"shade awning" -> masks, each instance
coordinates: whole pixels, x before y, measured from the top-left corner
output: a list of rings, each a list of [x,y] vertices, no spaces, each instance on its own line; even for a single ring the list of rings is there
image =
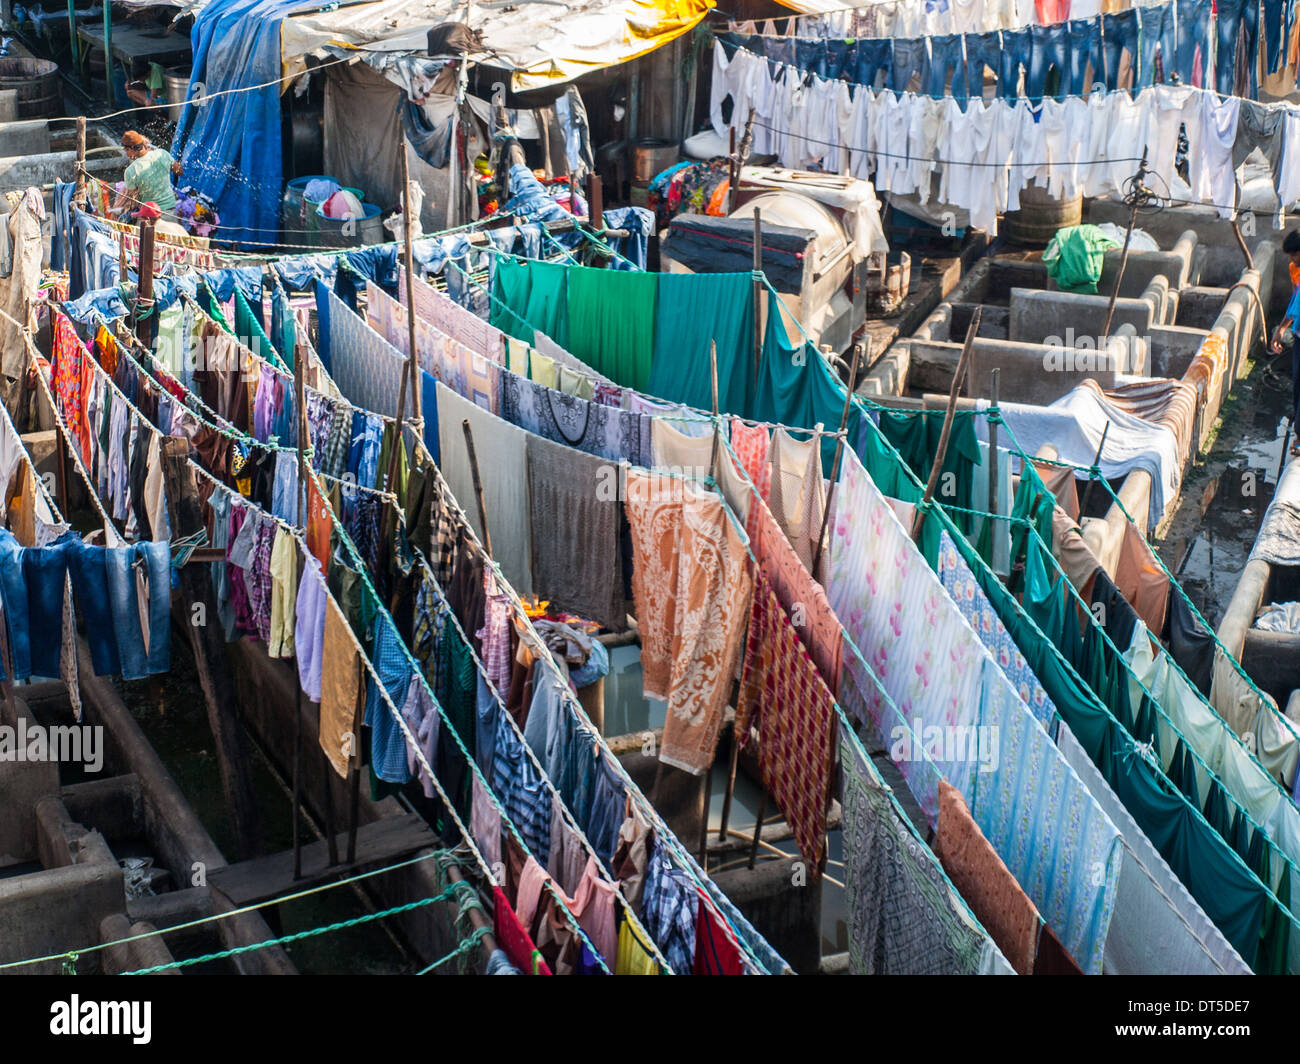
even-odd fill
[[[281,28],[281,49],[285,75],[306,69],[305,56],[343,48],[424,55],[428,29],[447,21],[465,21],[482,36],[485,51],[469,58],[513,69],[512,88],[517,91],[541,88],[644,55],[692,29],[715,5],[715,0],[520,0],[471,4],[466,17],[466,5],[449,0],[376,0],[286,17]]]

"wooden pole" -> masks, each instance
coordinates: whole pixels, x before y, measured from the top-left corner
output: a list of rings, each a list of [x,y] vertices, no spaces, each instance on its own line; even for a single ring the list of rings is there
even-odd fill
[[[297,433],[298,477],[296,495],[296,527],[305,529],[306,521],[304,494],[307,483],[307,462],[305,452],[308,431],[305,408],[305,345],[298,342],[294,355],[294,391]],[[292,819],[293,879],[300,879],[302,851],[300,828],[303,737],[302,717],[303,711],[303,694],[301,684],[296,684],[293,768],[292,777],[293,798]],[[313,560],[309,555],[305,564],[313,564]]]
[[[600,176],[594,172],[589,175],[589,190],[588,194],[589,222],[594,231],[598,234],[604,230],[603,205],[603,185]]]
[[[824,547],[828,525],[842,461],[848,417],[851,409],[855,383],[862,353],[862,343],[854,343],[852,349],[852,357],[850,375],[838,433],[830,483],[819,534],[813,555],[811,573],[815,581],[818,579],[817,574]]]
[[[768,802],[768,795],[765,788],[761,796],[755,821],[747,863],[747,868],[752,871],[755,864]]]
[[[218,615],[209,569],[202,565],[187,565],[178,570],[183,613],[182,625],[187,631],[215,745],[222,788],[239,858],[250,859],[261,852],[260,814],[252,782],[224,640],[217,619]],[[164,488],[173,538],[188,537],[203,527],[193,471],[189,468],[190,443],[181,437],[166,437],[162,442]]]
[[[84,207],[86,191],[86,171],[85,167],[86,149],[86,119],[85,115],[78,115],[77,120],[76,145],[77,155],[75,175],[75,187],[73,199],[73,205],[78,208]],[[74,51],[76,38],[74,33]]]
[[[755,386],[757,384],[762,354],[762,329],[761,325],[762,295],[763,284],[759,278],[763,267],[761,225],[761,211],[755,207],[753,218],[753,228],[752,237],[753,249],[752,266],[754,277],[752,283],[753,347]]]
[[[728,214],[734,214],[737,206],[739,177],[739,163],[737,153],[736,131],[734,125],[729,128],[729,162],[728,177],[729,181],[728,196]]]
[[[151,339],[153,303],[154,248],[155,240],[155,222],[154,218],[140,217],[139,223],[140,259],[138,270],[138,281],[136,298],[135,331],[140,340],[148,345]]]
[[[982,316],[982,307],[976,307],[966,334],[958,366],[952,382],[937,452],[930,473],[921,505],[917,507],[910,536],[914,541],[918,540],[924,523],[925,514],[938,482],[946,455],[957,399],[960,392]]]
[[[990,512],[996,516],[999,512],[999,490],[998,429],[996,421],[990,420],[988,426],[988,443],[990,462],[988,477],[988,495],[990,503]],[[991,408],[997,411],[998,405],[1000,371],[997,367],[991,371],[990,387]],[[990,530],[995,536],[999,526],[995,521]]]
[[[404,143],[401,154],[403,187],[404,257],[404,267],[407,291],[408,340],[409,346],[406,373],[409,383],[413,421],[419,426],[422,419],[421,395],[417,346],[417,323],[414,290],[415,280],[413,260],[412,230],[409,161],[407,148]],[[390,491],[394,489],[395,481],[390,474]],[[397,444],[401,444],[400,421]]]
[[[484,495],[471,427],[468,419],[463,419],[462,425],[475,495],[481,524],[483,546],[488,557],[493,558],[493,552]]]
[[[710,361],[712,392],[713,438],[710,468],[710,477],[716,479],[718,458],[720,446],[720,434],[717,362],[716,340],[710,339]]]
[[[1095,481],[1094,476],[1090,473],[1080,505],[1080,523],[1086,515],[1086,510]],[[1111,424],[1109,420],[1104,427],[1102,436],[1094,458],[1093,467],[1099,469]]]

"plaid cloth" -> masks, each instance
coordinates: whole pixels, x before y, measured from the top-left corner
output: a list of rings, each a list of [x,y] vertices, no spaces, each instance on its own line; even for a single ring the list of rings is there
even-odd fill
[[[644,887],[642,921],[658,946],[664,958],[675,973],[688,974],[693,972],[697,930],[699,895],[692,878],[687,872],[673,868],[666,857],[662,841],[655,837]]]
[[[511,726],[508,714],[503,712],[498,715],[493,765],[492,791],[498,796],[509,819],[513,823],[525,846],[544,868],[548,863],[551,827],[552,804],[543,779],[526,753],[523,743],[516,730]]]
[[[425,677],[433,691],[440,691],[440,672],[441,658],[439,648],[446,622],[446,612],[438,596],[431,579],[426,575],[420,582],[416,591],[414,611],[415,617],[414,629],[411,650],[421,665]]]
[[[352,411],[346,404],[338,403],[333,411],[333,419],[327,434],[317,452],[317,470],[335,479],[342,478],[347,469],[347,465],[352,433]]]
[[[760,734],[759,763],[763,783],[782,810],[814,878],[820,875],[826,844],[826,813],[832,780],[835,730],[834,700],[767,581],[759,571],[734,726],[742,749],[753,727]]]

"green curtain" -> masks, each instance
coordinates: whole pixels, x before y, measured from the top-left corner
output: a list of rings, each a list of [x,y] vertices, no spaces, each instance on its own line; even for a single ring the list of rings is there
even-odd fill
[[[969,411],[954,413],[947,450],[935,491],[935,498],[942,504],[958,507],[958,511],[949,515],[964,535],[968,534],[972,527],[970,514],[960,512],[971,508],[975,469],[980,464],[980,451],[975,426],[976,413]],[[879,413],[880,430],[899,452],[915,476],[923,482],[927,481],[939,448],[944,418],[942,412],[922,412],[884,410]]]
[[[585,267],[563,267],[567,271],[568,351],[617,384],[645,393],[649,391],[656,313],[659,274]]]
[[[756,420],[806,428],[811,428],[820,422],[829,433],[837,430],[843,413],[846,389],[812,344],[791,347],[781,320],[779,304],[774,294],[769,294],[769,311],[752,415]],[[846,446],[858,439],[860,412],[855,403],[848,420]],[[823,466],[826,476],[830,475],[834,460],[835,440],[828,437],[823,442]]]
[[[567,267],[561,264],[501,257],[496,260],[493,273],[492,294],[489,323],[509,335],[532,345],[534,330],[539,330],[562,347],[568,347]]]
[[[234,293],[234,330],[236,337],[245,343],[254,354],[267,361],[274,366],[285,368],[283,363],[242,292],[236,287]]]
[[[712,386],[710,364],[710,340],[716,345],[718,372],[718,403],[720,412],[746,415],[753,402],[754,373],[752,277],[747,273],[683,274],[660,274],[654,328],[653,360],[648,389],[653,396],[707,411],[712,407]]]

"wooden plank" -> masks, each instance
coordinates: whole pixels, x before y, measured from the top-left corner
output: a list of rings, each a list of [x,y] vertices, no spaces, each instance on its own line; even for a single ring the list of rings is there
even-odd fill
[[[301,878],[294,879],[294,854],[293,849],[209,871],[208,884],[223,891],[236,906],[268,900],[328,879],[338,874],[361,866],[394,861],[423,849],[438,846],[438,838],[421,818],[413,814],[386,818],[358,827],[355,860],[330,866],[327,841],[316,841],[301,849]],[[338,836],[346,844],[347,834]]]

